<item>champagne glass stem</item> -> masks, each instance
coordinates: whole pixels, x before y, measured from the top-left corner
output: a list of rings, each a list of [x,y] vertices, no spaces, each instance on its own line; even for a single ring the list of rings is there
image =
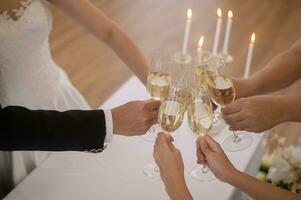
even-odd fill
[[[203,164],[202,167],[202,173],[207,173],[209,170],[206,164]]]
[[[233,132],[233,141],[234,143],[238,143],[241,142],[241,139],[235,131],[231,131]]]

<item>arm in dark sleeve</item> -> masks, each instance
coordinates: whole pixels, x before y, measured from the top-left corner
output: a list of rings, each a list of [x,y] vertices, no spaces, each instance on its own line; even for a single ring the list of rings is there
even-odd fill
[[[106,134],[105,119],[103,111],[99,110],[84,111],[80,110],[74,110],[62,112],[39,110],[33,111],[22,107],[14,106],[10,106],[0,110],[0,150],[4,151],[25,150],[59,151],[82,151],[94,149],[103,149],[104,138]]]

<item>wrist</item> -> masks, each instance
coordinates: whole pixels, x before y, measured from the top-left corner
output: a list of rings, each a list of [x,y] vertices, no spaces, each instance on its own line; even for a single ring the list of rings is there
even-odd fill
[[[238,78],[234,79],[233,78],[233,82],[236,92],[236,99],[242,98],[244,97],[248,97],[254,95],[256,92],[257,85],[256,80],[255,82],[253,78],[246,79]]]
[[[165,185],[166,192],[167,192],[171,200],[192,200],[192,198],[188,188],[185,181],[184,177],[178,180],[173,179],[172,181],[164,181]]]
[[[168,173],[164,172],[161,168],[160,171],[160,172],[163,182],[164,182],[166,187],[169,186],[167,187],[172,187],[172,188],[177,186],[178,184],[182,184],[184,183],[185,185],[185,181],[184,172],[183,174],[177,173]]]
[[[281,96],[276,99],[278,105],[278,109],[279,123],[290,122],[300,122],[301,120],[301,105],[299,104],[301,100],[301,96]]]
[[[290,105],[289,105],[290,103],[288,102],[286,97],[279,96],[275,96],[274,99],[275,105],[276,103],[275,109],[274,109],[276,113],[275,113],[278,119],[278,124],[281,123],[286,122],[290,120],[291,116],[292,113],[288,112],[290,109],[289,110]]]
[[[228,173],[227,174],[227,175],[225,179],[225,182],[232,185],[236,185],[235,184],[239,178],[240,178],[243,173],[238,170],[235,168],[234,168]]]

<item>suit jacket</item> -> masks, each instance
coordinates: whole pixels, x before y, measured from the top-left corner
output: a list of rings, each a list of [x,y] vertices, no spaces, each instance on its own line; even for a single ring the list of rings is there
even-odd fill
[[[30,110],[23,107],[15,106],[9,106],[2,109],[0,104],[0,150],[5,151],[25,150],[58,151],[89,151],[95,153],[101,152],[104,147],[104,141],[106,133],[106,129],[104,112],[101,110],[92,110],[90,111],[74,110],[62,112],[46,110]]]

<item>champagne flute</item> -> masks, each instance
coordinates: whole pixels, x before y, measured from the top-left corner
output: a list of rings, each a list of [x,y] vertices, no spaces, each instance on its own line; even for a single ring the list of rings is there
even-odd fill
[[[208,92],[207,88],[196,86],[191,88],[190,93],[188,100],[187,110],[188,116],[188,121],[190,129],[200,138],[204,137],[209,132],[212,127],[213,121],[213,111],[211,101]],[[193,179],[199,181],[211,181],[216,179],[216,178],[206,165],[201,165],[203,166],[197,165],[192,169],[190,174]]]
[[[151,66],[147,79],[147,91],[151,98],[158,101],[162,101],[165,99],[169,92],[171,79],[169,71],[169,67],[171,63],[171,59],[169,54],[162,53],[160,54],[154,54],[152,57],[151,62]],[[156,137],[156,133],[158,132],[158,125],[153,125],[142,138],[146,141],[150,142],[154,142]]]
[[[207,83],[206,78],[205,69],[208,69],[212,64],[212,62],[214,58],[213,54],[209,51],[208,51],[200,50],[202,51],[198,51],[198,52],[195,63],[196,63],[195,67],[196,79],[198,87],[203,87],[207,88]],[[216,127],[217,127],[218,124],[220,119],[221,114],[219,109],[216,109],[213,115],[213,126]],[[210,73],[210,70],[207,70],[208,73]]]
[[[235,100],[235,89],[230,76],[222,58],[217,56],[213,60],[213,65],[211,68],[210,73],[208,73],[209,69],[204,71],[207,73],[207,77],[208,89],[212,100],[217,106],[224,107],[231,103]],[[252,139],[249,135],[243,134],[244,133],[239,134],[233,131],[233,135],[229,136],[223,143],[224,147],[229,151],[240,151],[249,147],[252,143]]]
[[[150,70],[148,74],[147,81],[147,90],[151,98],[158,101],[161,101],[165,99],[169,92],[170,84],[171,80],[170,76],[169,69],[168,70],[171,60],[170,56],[171,55],[162,53],[163,54],[154,54],[151,61],[151,65]]]
[[[200,50],[202,51],[198,51],[197,55],[195,58],[195,65],[194,69],[196,76],[196,80],[195,80],[198,87],[207,88],[207,84],[205,70],[209,65],[210,67],[213,57],[212,53],[208,51],[206,51]]]
[[[170,134],[178,129],[181,125],[183,121],[184,114],[186,110],[186,90],[185,92],[186,87],[185,87],[181,84],[172,87],[167,98],[161,103],[158,118],[159,124],[161,128],[166,134]],[[145,175],[154,179],[160,180],[160,172],[158,166],[154,164],[144,166],[143,171]]]

